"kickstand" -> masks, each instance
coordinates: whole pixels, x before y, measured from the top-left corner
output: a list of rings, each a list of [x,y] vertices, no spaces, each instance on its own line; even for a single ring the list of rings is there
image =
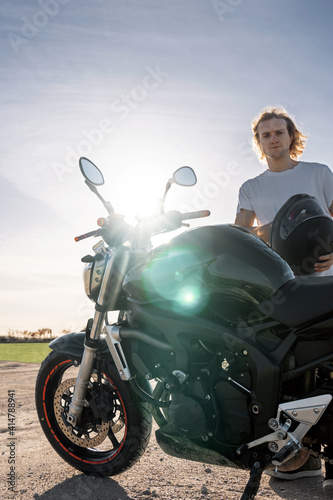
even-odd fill
[[[262,474],[265,467],[264,463],[257,461],[253,464],[250,474],[250,477],[246,486],[243,494],[240,500],[250,500],[254,499],[258,491]]]

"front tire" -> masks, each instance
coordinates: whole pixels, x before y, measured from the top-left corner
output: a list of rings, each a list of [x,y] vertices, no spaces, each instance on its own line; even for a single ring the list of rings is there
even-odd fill
[[[73,427],[68,423],[66,418],[74,388],[78,370],[68,356],[52,351],[42,364],[36,382],[36,406],[39,419],[44,432],[50,443],[57,453],[72,466],[83,472],[103,476],[110,476],[121,472],[133,465],[142,455],[149,441],[152,423],[151,415],[148,410],[149,405],[139,400],[138,396],[133,393],[128,385],[120,379],[119,375],[112,363],[104,359],[96,362],[90,381],[86,396],[87,405],[83,409],[81,417],[77,426]]]

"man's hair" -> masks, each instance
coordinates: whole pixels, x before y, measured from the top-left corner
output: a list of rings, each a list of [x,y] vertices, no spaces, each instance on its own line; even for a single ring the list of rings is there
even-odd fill
[[[291,158],[295,160],[299,158],[304,150],[307,137],[298,129],[294,120],[289,115],[285,109],[281,107],[268,107],[263,109],[257,117],[252,121],[253,141],[253,148],[257,154],[260,160],[264,160],[265,156],[263,153],[260,145],[258,129],[259,124],[272,118],[283,119],[286,121],[289,136],[293,138],[289,148]]]

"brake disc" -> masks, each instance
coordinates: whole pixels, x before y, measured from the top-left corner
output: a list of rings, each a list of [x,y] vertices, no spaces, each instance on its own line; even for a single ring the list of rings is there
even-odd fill
[[[68,408],[68,400],[72,397],[76,381],[74,377],[73,379],[67,379],[58,386],[54,398],[54,411],[56,420],[62,432],[70,441],[79,446],[87,448],[90,447],[94,447],[102,443],[108,435],[109,427],[109,422],[103,422],[99,425],[95,426],[92,422],[91,425],[82,430],[78,426],[74,427],[67,421],[66,415]]]

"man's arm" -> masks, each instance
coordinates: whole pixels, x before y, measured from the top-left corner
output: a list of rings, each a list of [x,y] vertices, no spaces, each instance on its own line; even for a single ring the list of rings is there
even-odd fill
[[[256,216],[254,211],[247,210],[242,208],[239,213],[236,215],[235,224],[242,226],[249,230],[258,236],[264,241],[268,244],[270,228],[272,223],[260,226],[254,226],[254,221],[255,223]],[[332,208],[333,210],[333,203]]]

